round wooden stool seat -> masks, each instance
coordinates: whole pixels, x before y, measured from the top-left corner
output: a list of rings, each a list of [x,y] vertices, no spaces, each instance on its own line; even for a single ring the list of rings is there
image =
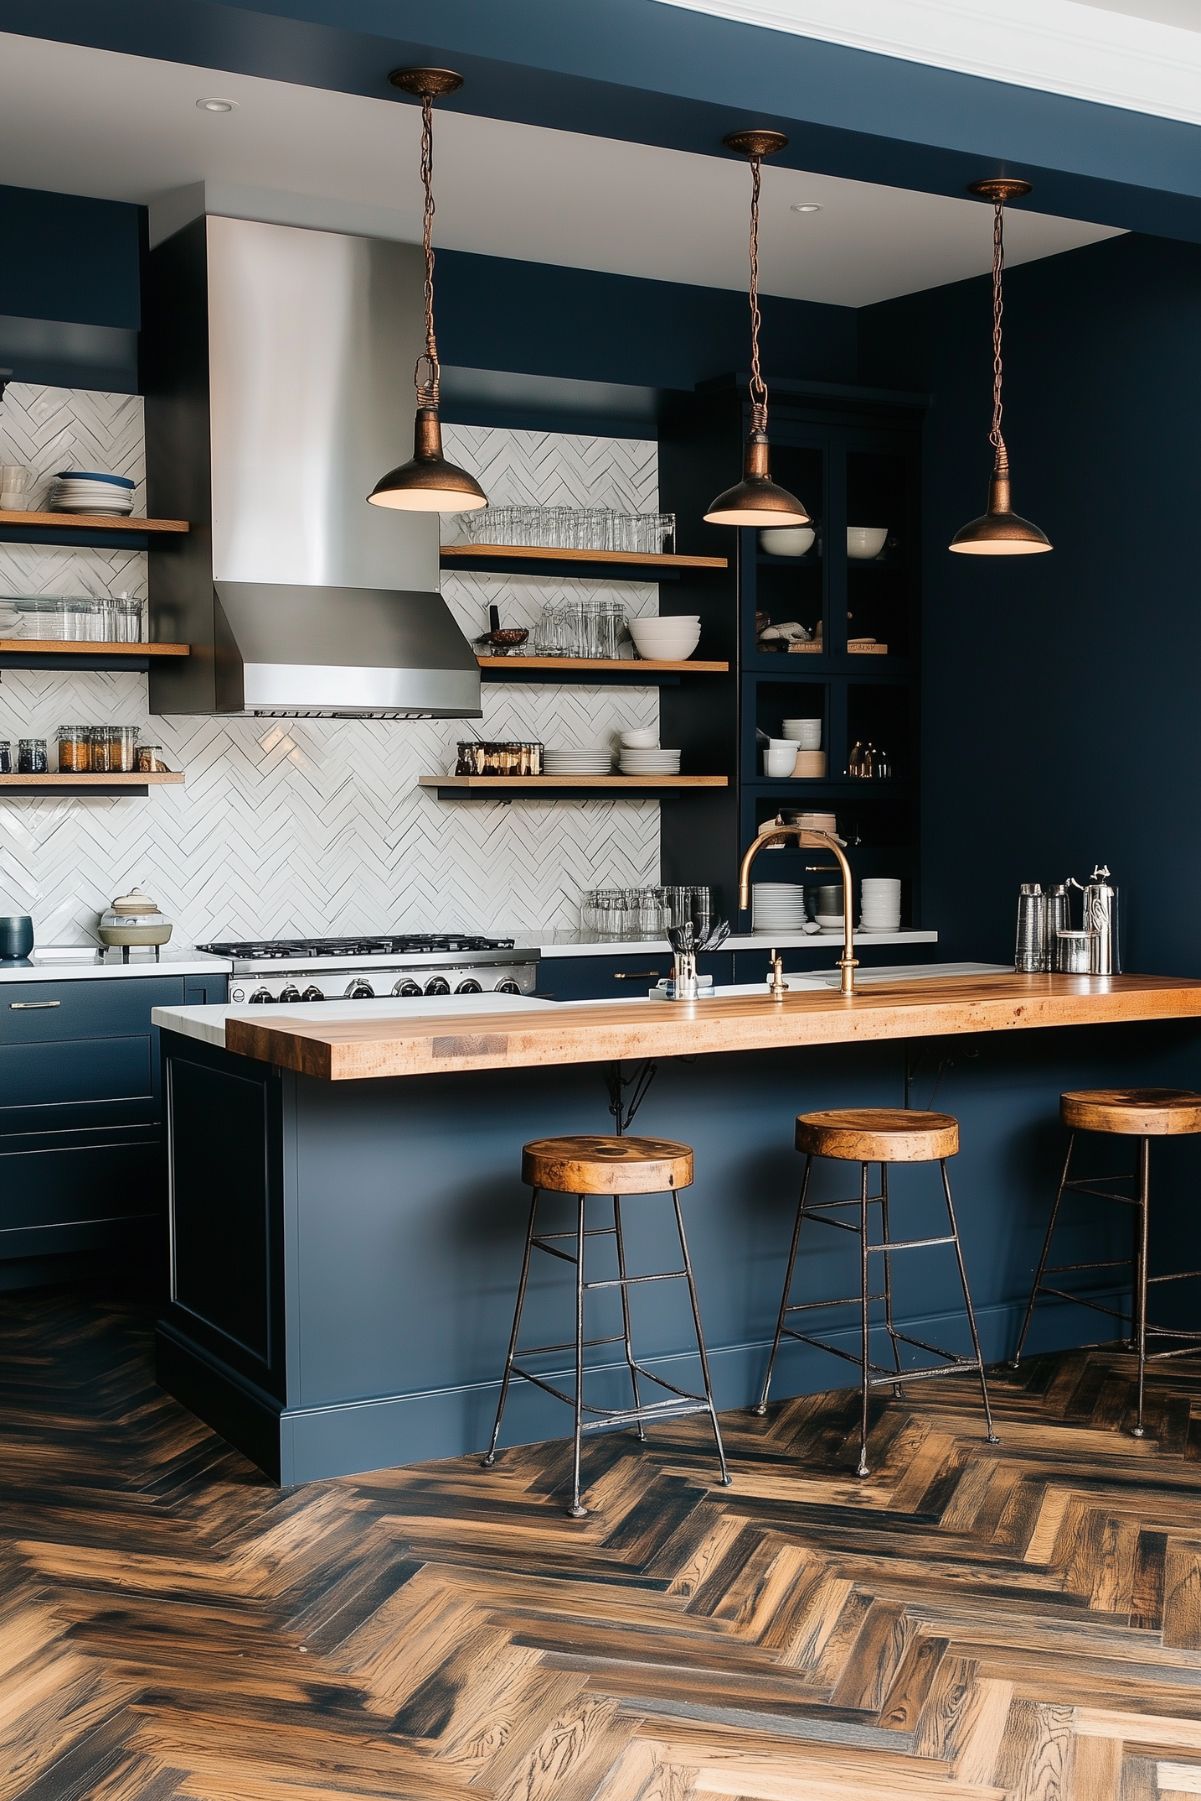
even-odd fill
[[[690,1186],[694,1178],[693,1149],[682,1143],[654,1138],[580,1135],[535,1140],[523,1146],[522,1179],[533,1188],[563,1193],[612,1195],[651,1194]]]
[[[1142,1137],[1201,1134],[1201,1093],[1171,1088],[1131,1088],[1065,1092],[1061,1096],[1061,1115],[1064,1125],[1075,1131],[1089,1131]]]
[[[947,1114],[886,1108],[819,1111],[798,1116],[796,1126],[796,1146],[799,1151],[815,1156],[858,1162],[904,1163],[937,1161],[955,1155],[959,1147],[958,1121]]]

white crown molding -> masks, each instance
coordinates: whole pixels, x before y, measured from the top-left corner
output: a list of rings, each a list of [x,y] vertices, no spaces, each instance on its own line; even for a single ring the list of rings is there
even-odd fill
[[[658,0],[664,4],[994,80],[1201,125],[1201,32],[1136,18],[1072,0],[1008,0],[1002,22],[995,7],[976,0]]]

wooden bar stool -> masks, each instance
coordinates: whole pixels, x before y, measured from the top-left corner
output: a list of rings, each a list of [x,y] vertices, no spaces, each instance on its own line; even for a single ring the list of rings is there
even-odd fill
[[[1130,1268],[1132,1292],[1131,1322],[1132,1340],[1123,1340],[1137,1352],[1138,1366],[1136,1417],[1132,1436],[1143,1437],[1146,1362],[1198,1353],[1201,1332],[1153,1326],[1147,1323],[1147,1292],[1149,1285],[1201,1277],[1201,1269],[1148,1276],[1150,1139],[1201,1133],[1201,1092],[1163,1088],[1069,1091],[1061,1094],[1060,1117],[1069,1130],[1068,1148],[1012,1365],[1019,1366],[1038,1295],[1047,1294],[1125,1321],[1127,1312],[1063,1290],[1045,1279],[1082,1270]],[[1115,1201],[1132,1208],[1132,1249],[1130,1257],[1048,1266],[1048,1261],[1063,1196],[1070,1191]],[[1071,1178],[1071,1169],[1077,1134],[1085,1131],[1138,1139],[1134,1173],[1092,1178]],[[1172,1338],[1186,1341],[1174,1349],[1147,1354],[1147,1337]],[[1130,1183],[1129,1193],[1114,1184]]]
[[[610,1426],[637,1425],[639,1439],[645,1439],[645,1424],[704,1412],[710,1416],[723,1486],[730,1482],[712,1391],[710,1370],[678,1191],[693,1184],[694,1160],[691,1147],[669,1140],[619,1136],[571,1136],[532,1141],[523,1148],[523,1179],[533,1189],[514,1317],[490,1447],[482,1460],[485,1466],[493,1465],[511,1378],[516,1374],[572,1407],[574,1413],[572,1519],[586,1517],[580,1486],[582,1433]],[[634,1285],[678,1280],[687,1283],[703,1382],[703,1396],[681,1389],[637,1363],[633,1350],[628,1290]],[[518,1350],[518,1340],[532,1253],[536,1249],[575,1266],[575,1333],[573,1341]],[[632,1275],[627,1270],[622,1224],[622,1197],[671,1192],[683,1268]],[[628,1408],[606,1408],[584,1401],[584,1350],[610,1344],[623,1344],[634,1404]],[[622,1333],[585,1339],[585,1294],[617,1288],[621,1296]],[[544,1192],[576,1196],[576,1226],[574,1232],[538,1232],[538,1204]],[[569,1394],[517,1360],[564,1351],[574,1351],[574,1394]],[[615,1239],[617,1276],[606,1279],[585,1280],[585,1240],[597,1236]],[[603,1195],[612,1198],[612,1225],[586,1226],[587,1196]],[[639,1377],[668,1392],[668,1399],[643,1403],[639,1390]],[[573,1239],[574,1250],[562,1249],[557,1241]]]
[[[987,1385],[946,1164],[959,1148],[958,1122],[950,1115],[895,1109],[848,1109],[801,1114],[796,1121],[796,1146],[806,1159],[774,1338],[757,1413],[765,1413],[775,1361],[783,1336],[827,1351],[856,1365],[861,1371],[860,1451],[857,1475],[867,1476],[868,1398],[873,1387],[890,1384],[899,1397],[904,1382],[962,1371],[978,1372],[988,1442],[996,1444]],[[968,1359],[899,1331],[894,1322],[891,1266],[894,1253],[948,1245],[954,1247],[973,1353]],[[857,1235],[860,1249],[859,1295],[793,1304],[790,1298],[802,1224],[807,1219]],[[890,1164],[939,1162],[950,1231],[940,1236],[895,1240],[890,1236],[888,1172]],[[790,1315],[857,1302],[860,1309],[860,1354],[856,1356],[787,1324]],[[810,1204],[807,1196],[815,1157],[860,1164],[860,1191],[857,1198]],[[884,1302],[883,1326],[890,1340],[893,1367],[891,1372],[871,1362],[872,1304]],[[901,1367],[901,1343],[945,1360],[941,1365],[909,1369]],[[882,1291],[871,1292],[870,1258],[875,1253],[883,1256]],[[880,1206],[880,1239],[871,1242],[869,1209],[874,1203]],[[869,1193],[869,1168],[874,1162],[880,1166],[880,1192]],[[836,1216],[845,1209],[857,1209],[857,1224]]]

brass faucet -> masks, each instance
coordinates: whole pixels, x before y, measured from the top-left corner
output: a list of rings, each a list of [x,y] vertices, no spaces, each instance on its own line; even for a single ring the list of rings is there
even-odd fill
[[[840,867],[843,895],[844,933],[843,955],[837,962],[841,977],[840,990],[845,997],[854,995],[854,971],[858,965],[854,953],[853,924],[853,887],[850,867],[841,845],[831,833],[811,828],[781,823],[756,838],[747,849],[742,859],[739,875],[739,909],[746,912],[750,905],[750,871],[757,853],[768,844],[787,838],[795,839],[798,845],[826,849],[833,855]],[[774,951],[770,991],[773,999],[782,1001],[786,991],[776,966],[777,960]]]

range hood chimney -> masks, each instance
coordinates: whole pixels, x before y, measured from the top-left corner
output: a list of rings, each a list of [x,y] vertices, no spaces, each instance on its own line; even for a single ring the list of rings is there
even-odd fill
[[[151,252],[144,350],[150,510],[192,522],[188,537],[150,560],[151,636],[191,644],[189,659],[163,659],[150,674],[150,708],[157,713],[367,718],[480,717],[480,681],[477,660],[438,592],[438,515],[372,508],[365,497],[404,439],[413,354],[422,334],[421,258],[418,247],[210,215],[194,221]]]

